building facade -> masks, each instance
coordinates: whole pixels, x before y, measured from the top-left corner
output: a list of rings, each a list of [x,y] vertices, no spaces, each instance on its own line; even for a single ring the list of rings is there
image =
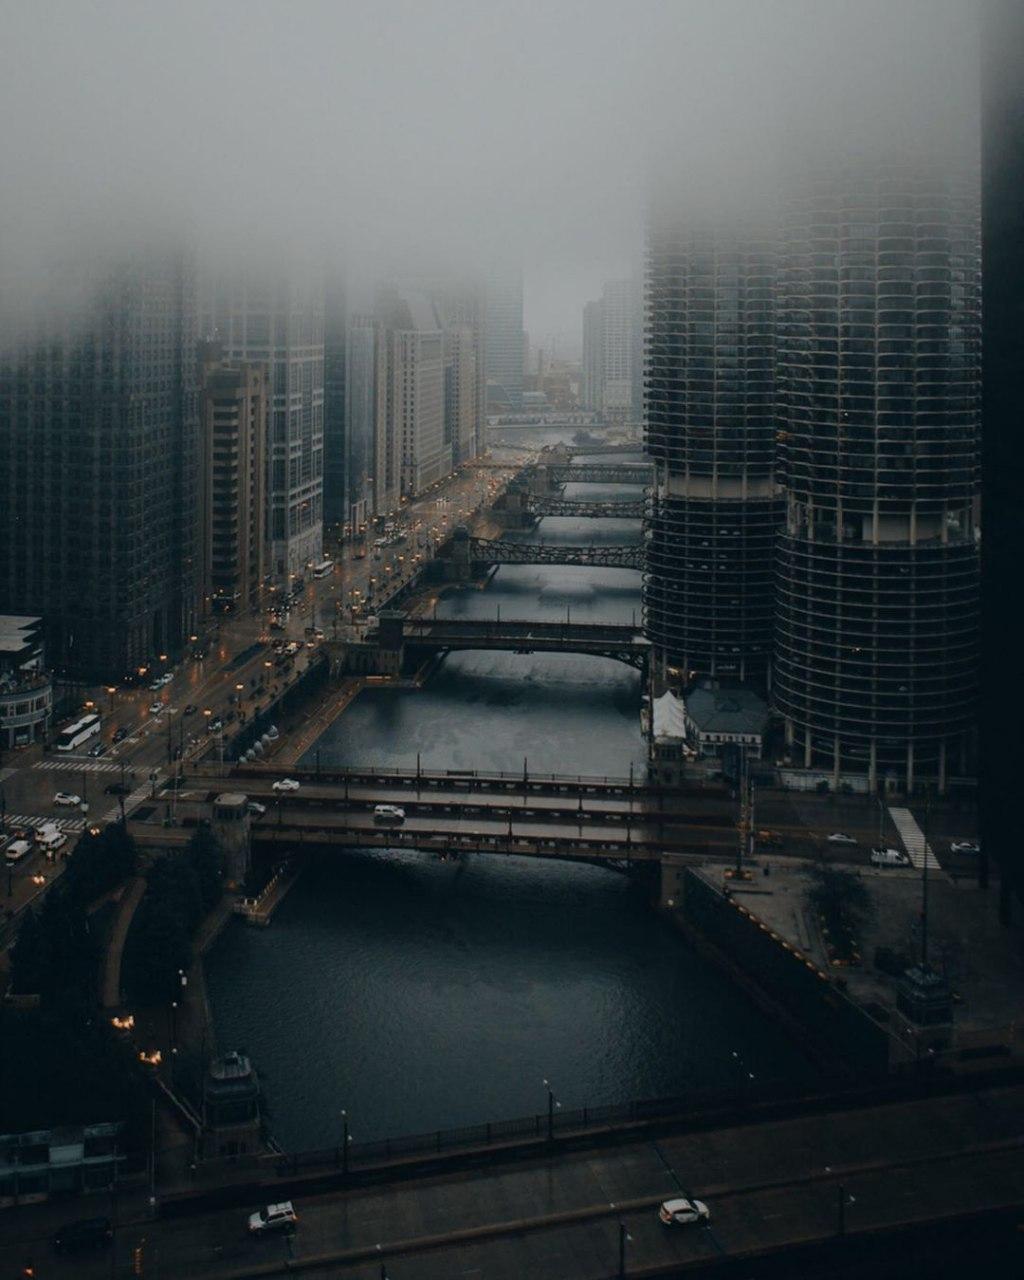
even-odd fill
[[[669,685],[687,684],[697,676],[764,686],[768,678],[772,636],[774,552],[782,504],[775,476],[775,427],[773,417],[773,296],[776,266],[773,235],[727,227],[721,220],[688,219],[668,203],[653,209],[649,230],[646,306],[646,440],[655,471],[646,521],[647,559],[643,591],[646,630],[652,641],[655,678]]]
[[[352,486],[349,470],[350,449],[346,419],[347,323],[345,292],[339,279],[331,274],[325,288],[324,340],[324,443],[323,518],[325,524],[342,530],[349,522],[350,495]]]
[[[585,304],[583,312],[581,387],[582,409],[599,414],[603,408],[603,308],[600,299]]]
[[[385,397],[381,370],[384,363],[382,330],[376,318],[368,315],[356,315],[351,318],[346,337],[346,424],[347,450],[346,471],[348,483],[346,521],[355,533],[377,514],[379,493],[382,512],[390,510],[397,501],[397,486],[388,484],[386,468],[387,455]]]
[[[27,745],[45,738],[53,709],[53,691],[52,678],[46,669],[44,654],[43,623],[42,618],[0,615],[0,751]]]
[[[435,306],[423,292],[389,290],[382,293],[379,306],[385,337],[386,467],[389,482],[397,478],[399,500],[413,497],[451,472],[451,451],[444,442],[445,370],[444,334]]]
[[[268,376],[265,366],[225,360],[217,344],[205,344],[201,350],[202,376],[201,404],[200,491],[201,564],[204,606],[213,611],[246,610],[258,603],[266,568],[266,448],[268,425]]]
[[[323,540],[324,429],[324,298],[319,287],[291,280],[248,279],[232,281],[219,289],[215,305],[216,334],[229,358],[266,365],[270,380],[269,458],[267,487],[269,560],[268,571],[279,583],[301,573],[307,563],[321,559]]]
[[[487,281],[485,289],[484,336],[487,403],[489,409],[505,408],[516,411],[522,408],[524,356],[523,301],[523,283],[521,270],[493,270]]]
[[[866,772],[871,786],[888,779],[911,791],[919,778],[945,779],[968,768],[977,688],[979,564],[977,525],[980,387],[979,209],[976,174],[901,158],[890,164],[830,167],[795,182],[784,220],[778,342],[778,412],[787,507],[779,549],[777,640],[773,688],[775,708],[785,719],[787,749],[794,764]]]
[[[196,625],[199,583],[197,469],[199,431],[195,273],[188,255],[166,252],[121,265],[73,315],[69,310],[40,329],[11,338],[0,359],[0,609],[43,617],[49,659],[55,671],[69,677],[117,681],[158,655],[176,652]]]
[[[466,327],[451,327],[444,330],[445,372],[445,446],[451,449],[451,461],[454,468],[475,457],[478,451],[479,425],[479,387],[477,353],[477,335],[473,329]]]

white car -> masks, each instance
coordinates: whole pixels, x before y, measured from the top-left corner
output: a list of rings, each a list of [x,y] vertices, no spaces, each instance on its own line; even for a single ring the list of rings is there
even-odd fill
[[[174,678],[173,673],[168,672],[160,677],[158,683],[162,687],[172,683]]]
[[[250,815],[258,817],[267,814],[266,806],[259,802],[255,801],[249,801],[247,805],[247,810]]]
[[[149,686],[149,690],[153,692],[158,692],[163,686],[163,682],[162,678],[156,678]]]
[[[858,843],[856,839],[844,833],[832,833],[827,836],[827,841],[831,843],[850,845],[855,845]]]
[[[974,841],[966,840],[951,841],[950,848],[951,852],[957,854],[980,854],[980,844]]]
[[[710,1220],[710,1211],[705,1203],[697,1199],[677,1198],[664,1202],[659,1209],[659,1219],[666,1225],[676,1225],[685,1226],[707,1224]]]
[[[164,709],[164,704],[161,702],[154,702],[149,707],[149,713],[153,715],[159,715]]]
[[[875,847],[871,849],[870,860],[871,865],[879,867],[902,867],[912,865],[911,860],[906,853],[892,848]]]
[[[248,1228],[250,1233],[257,1234],[279,1231],[290,1232],[295,1230],[298,1218],[290,1200],[276,1204],[268,1205],[248,1217]]]
[[[76,794],[59,791],[55,794],[53,803],[60,806],[77,807],[82,803],[81,797]]]
[[[300,783],[296,780],[290,778],[286,778],[275,781],[272,785],[272,789],[276,792],[288,792],[297,791],[300,787]]]
[[[403,823],[405,819],[405,810],[401,807],[393,804],[383,803],[374,806],[374,821]]]

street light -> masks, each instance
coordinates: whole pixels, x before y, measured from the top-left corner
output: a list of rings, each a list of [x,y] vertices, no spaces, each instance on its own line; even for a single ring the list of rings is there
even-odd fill
[[[555,1098],[552,1088],[548,1080],[545,1077],[543,1084],[547,1091],[548,1095],[548,1141],[553,1143],[554,1131],[554,1112],[556,1108],[560,1110],[561,1104]]]
[[[632,1239],[624,1223],[620,1219],[619,1226],[619,1280],[625,1280],[626,1273],[625,1266],[625,1260],[626,1246],[627,1242],[631,1243]]]

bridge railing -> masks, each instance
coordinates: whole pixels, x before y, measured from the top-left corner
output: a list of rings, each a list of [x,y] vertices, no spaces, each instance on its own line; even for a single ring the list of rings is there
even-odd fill
[[[804,1082],[783,1081],[755,1088],[745,1085],[698,1089],[684,1096],[633,1100],[624,1103],[565,1109],[474,1125],[348,1145],[347,1167],[354,1170],[405,1158],[464,1150],[485,1149],[516,1141],[562,1137],[572,1133],[599,1132],[644,1122],[720,1114],[741,1115],[759,1105],[793,1103],[808,1094]],[[285,1176],[301,1171],[337,1167],[343,1163],[340,1145],[276,1157],[276,1173]]]

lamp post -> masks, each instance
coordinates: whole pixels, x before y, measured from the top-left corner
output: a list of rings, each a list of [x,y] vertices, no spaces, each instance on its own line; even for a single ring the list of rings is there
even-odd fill
[[[554,1113],[556,1109],[560,1109],[561,1105],[555,1098],[552,1088],[548,1080],[544,1078],[543,1083],[548,1095],[548,1109],[547,1138],[549,1142],[553,1142],[554,1136]]]
[[[620,1219],[619,1226],[619,1268],[618,1272],[619,1280],[625,1280],[626,1274],[626,1244],[633,1241],[624,1223]]]
[[[341,1161],[343,1175],[347,1176],[349,1169],[349,1148],[352,1138],[349,1129],[348,1119],[346,1110],[342,1108],[341,1115],[343,1127],[343,1132],[341,1148]]]

